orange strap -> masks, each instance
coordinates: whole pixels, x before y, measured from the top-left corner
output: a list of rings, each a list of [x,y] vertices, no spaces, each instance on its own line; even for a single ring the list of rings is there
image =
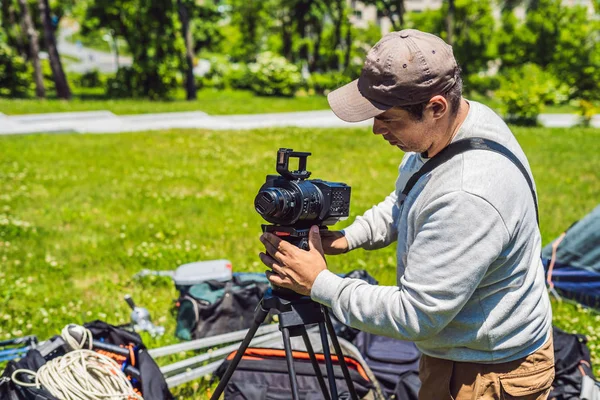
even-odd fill
[[[555,287],[552,281],[552,274],[556,259],[557,248],[562,241],[566,235],[566,232],[563,232],[559,238],[555,240],[555,241],[552,245],[552,255],[550,263],[548,270],[547,279],[547,283],[550,288],[551,288]]]
[[[241,359],[252,360],[263,360],[266,358],[285,358],[285,350],[279,349],[253,348],[248,348]],[[344,359],[349,367],[357,371],[365,380],[370,381],[363,367],[358,361],[351,357],[345,356]],[[297,360],[310,360],[309,352],[292,351],[293,358]],[[323,353],[314,353],[318,362],[324,362],[325,358]],[[337,355],[331,355],[332,361],[339,364]],[[233,359],[237,351],[233,351],[227,358],[227,360]]]

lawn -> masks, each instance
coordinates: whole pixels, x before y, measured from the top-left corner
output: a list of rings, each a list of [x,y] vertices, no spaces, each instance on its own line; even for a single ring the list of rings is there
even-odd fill
[[[177,293],[169,279],[150,277],[135,281],[132,275],[144,268],[167,270],[187,262],[223,258],[230,259],[236,271],[264,271],[258,259],[261,217],[253,210],[253,199],[267,174],[275,174],[275,155],[279,146],[314,152],[307,162],[314,178],[345,182],[352,186],[352,217],[338,227],[342,227],[392,191],[401,153],[369,133],[369,129],[315,129],[281,128],[231,132],[179,130],[111,135],[39,135],[0,137],[0,339],[36,333],[41,340],[58,333],[68,323],[81,323],[98,318],[117,325],[129,321],[129,310],[122,296],[129,293],[138,304],[149,309],[155,322],[166,327],[166,335],[158,339],[142,336],[150,348],[178,342],[173,335],[176,320],[170,312]],[[542,234],[545,245],[597,204],[600,193],[599,129],[514,129],[529,158],[538,185]],[[332,271],[341,272],[365,268],[383,284],[395,283],[395,246],[373,252],[359,251],[327,259]],[[588,334],[596,373],[600,375],[600,318],[596,313],[567,304],[554,303],[555,323],[564,329]],[[180,399],[204,398],[205,382],[197,382],[173,390]],[[177,357],[159,363],[173,362]]]
[[[186,101],[184,92],[177,92],[171,101],[153,101],[141,99],[106,99],[101,88],[85,89],[75,88],[75,97],[69,101],[54,99],[39,100],[35,99],[10,99],[0,98],[0,112],[8,115],[84,111],[107,110],[119,115],[170,112],[199,111],[217,115],[246,114],[319,110],[328,108],[326,97],[322,96],[298,96],[294,98],[272,97],[258,97],[249,91],[235,90],[221,90],[205,89],[198,91],[198,97],[196,101]]]

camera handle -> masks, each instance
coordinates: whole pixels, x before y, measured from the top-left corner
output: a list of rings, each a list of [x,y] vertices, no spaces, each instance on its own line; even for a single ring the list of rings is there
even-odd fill
[[[281,148],[278,150],[276,170],[279,174],[291,180],[303,180],[309,178],[312,173],[306,170],[307,162],[307,157],[312,154],[309,152],[294,152],[293,149]],[[299,158],[299,163],[298,170],[294,171],[289,171],[289,157],[295,157]]]

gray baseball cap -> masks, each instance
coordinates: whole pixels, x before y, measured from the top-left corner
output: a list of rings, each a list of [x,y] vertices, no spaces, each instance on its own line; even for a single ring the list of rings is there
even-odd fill
[[[360,77],[352,82],[329,93],[328,100],[330,107],[339,118],[348,122],[358,122],[374,117],[395,106],[403,106],[424,103],[434,96],[444,93],[455,84],[455,73],[458,68],[451,46],[435,35],[412,29],[408,29],[386,34],[368,53]]]

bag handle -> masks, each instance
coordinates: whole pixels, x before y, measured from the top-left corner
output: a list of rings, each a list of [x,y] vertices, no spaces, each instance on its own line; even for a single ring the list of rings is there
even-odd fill
[[[527,182],[534,202],[536,214],[536,219],[539,227],[539,216],[537,200],[531,177],[522,163],[512,152],[502,145],[492,140],[477,137],[459,140],[449,145],[433,157],[427,162],[415,173],[411,177],[408,181],[402,193],[401,204],[402,204],[413,187],[421,177],[452,158],[452,157],[470,150],[486,150],[495,152],[506,157],[521,171]]]

